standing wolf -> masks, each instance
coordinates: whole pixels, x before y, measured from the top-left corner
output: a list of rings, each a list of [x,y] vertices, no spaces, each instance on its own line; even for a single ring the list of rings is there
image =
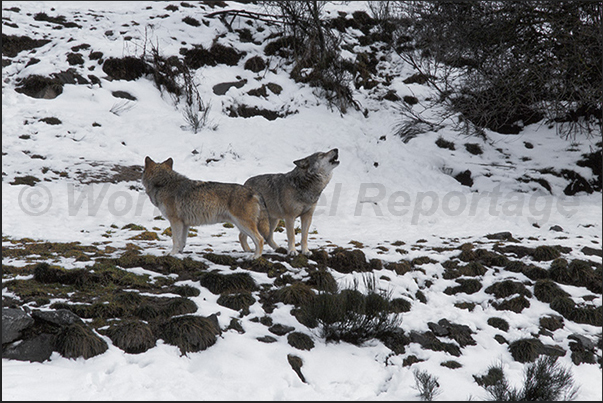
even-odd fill
[[[222,222],[230,222],[238,227],[242,234],[251,237],[255,245],[255,252],[252,258],[259,258],[262,254],[264,239],[268,240],[269,225],[267,212],[259,194],[250,188],[238,184],[198,181],[189,179],[173,170],[173,162],[172,157],[161,163],[155,163],[148,155],[145,159],[145,167],[141,178],[147,194],[152,202],[170,222],[172,231],[173,249],[169,254],[173,255],[182,252],[186,242],[189,227],[198,225],[211,224]],[[246,243],[243,246],[245,251],[252,251]]]
[[[288,254],[294,256],[298,254],[295,248],[295,238],[294,221],[299,216],[301,220],[301,249],[303,254],[309,255],[307,240],[312,217],[318,200],[323,190],[331,179],[333,169],[339,165],[338,156],[338,149],[333,149],[325,153],[318,152],[299,160],[293,162],[296,166],[291,172],[280,174],[267,174],[251,177],[244,184],[261,194],[267,207],[269,219],[269,234],[266,240],[272,248],[276,249],[278,245],[273,241],[273,234],[279,220],[284,218],[288,243]],[[247,248],[246,233],[240,232],[239,239],[243,247]]]

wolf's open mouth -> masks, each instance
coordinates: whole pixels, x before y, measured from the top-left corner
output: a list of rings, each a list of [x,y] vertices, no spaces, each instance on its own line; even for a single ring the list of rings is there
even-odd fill
[[[338,150],[335,150],[333,157],[330,159],[330,163],[333,164],[339,164],[338,157]]]

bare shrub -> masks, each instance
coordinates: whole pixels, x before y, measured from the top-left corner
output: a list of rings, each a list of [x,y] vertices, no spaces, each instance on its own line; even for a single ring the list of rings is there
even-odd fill
[[[288,45],[292,45],[292,51],[295,62],[291,75],[296,81],[307,83],[319,90],[318,95],[324,97],[328,102],[330,106],[335,106],[340,112],[345,113],[350,106],[360,109],[353,97],[351,89],[352,76],[346,68],[346,63],[340,58],[340,40],[324,21],[323,12],[326,1],[265,1],[264,4],[269,14],[277,15],[283,20],[282,31],[282,39],[286,39]]]
[[[481,385],[488,393],[491,399],[497,401],[569,401],[577,399],[578,387],[576,387],[571,371],[557,362],[557,357],[547,356],[543,356],[533,363],[527,365],[524,370],[524,377],[523,384],[520,389],[510,386],[504,374],[501,364],[490,367],[489,373],[496,371],[499,375],[493,382],[483,383]]]
[[[415,381],[415,387],[419,393],[419,397],[424,401],[433,401],[435,397],[441,393],[441,391],[439,388],[438,378],[430,374],[426,371],[415,370],[413,373]]]
[[[573,138],[578,135],[596,136],[600,133],[602,122],[601,97],[603,86],[603,40],[600,34],[602,4],[595,2],[577,2],[528,1],[520,2],[397,2],[397,19],[414,22],[410,25],[402,24],[397,33],[396,49],[401,57],[416,69],[440,95],[439,103],[462,117],[457,128],[471,134],[479,134],[485,128],[504,133],[518,133],[526,125],[544,120],[556,125],[560,135]]]
[[[364,294],[358,290],[359,285],[357,280],[350,287],[337,292],[326,292],[320,293],[307,303],[301,306],[298,317],[300,321],[310,327],[320,326],[321,335],[328,341],[343,341],[358,345],[372,338],[380,338],[394,333],[398,330],[402,320],[400,312],[394,309],[390,293],[377,289],[375,277],[364,277],[364,283],[368,293]]]

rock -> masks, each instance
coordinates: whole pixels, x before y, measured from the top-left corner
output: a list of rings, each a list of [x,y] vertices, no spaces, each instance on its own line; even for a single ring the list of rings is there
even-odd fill
[[[538,338],[526,338],[517,340],[511,343],[508,348],[514,360],[524,363],[535,361],[540,355],[557,356],[563,356],[567,353],[564,349],[558,346],[550,345],[544,345]]]
[[[293,347],[302,350],[310,350],[314,348],[315,344],[311,337],[303,333],[299,332],[295,332],[288,334],[287,339],[288,343]]]
[[[2,308],[2,344],[13,342],[21,337],[21,332],[34,324],[34,320],[31,316],[21,309],[17,308]]]
[[[408,337],[406,337],[402,329],[398,328],[392,332],[385,335],[380,336],[379,338],[383,343],[387,347],[391,350],[396,354],[405,354],[405,346],[409,344],[410,341]]]
[[[586,246],[581,249],[581,252],[586,255],[593,256],[597,256],[602,257],[603,255],[603,250],[601,249],[592,248],[587,246]]]
[[[551,226],[549,230],[552,231],[558,232],[562,232],[563,230],[563,228],[558,225],[553,225],[555,226]]]
[[[54,349],[55,340],[56,336],[51,334],[43,333],[30,339],[10,345],[3,350],[2,358],[12,359],[21,361],[42,362],[49,359]]]
[[[31,316],[36,319],[45,321],[60,326],[65,326],[70,325],[76,323],[83,323],[79,316],[70,311],[66,309],[57,309],[59,310],[51,311],[34,310],[31,312]]]
[[[449,335],[449,331],[444,327],[432,322],[429,322],[428,325],[429,329],[433,332],[435,336],[441,337],[445,337]]]
[[[264,343],[273,343],[277,341],[277,339],[271,336],[265,335],[267,336],[259,337],[258,336],[257,340]]]
[[[294,330],[295,330],[295,328],[290,326],[286,326],[281,324],[275,324],[272,326],[268,328],[270,329],[268,329],[270,332],[279,336],[282,336]]]
[[[486,238],[496,240],[509,240],[513,239],[512,233],[507,231],[508,232],[502,232],[491,234],[486,235]]]
[[[595,344],[593,341],[586,337],[576,333],[572,334],[573,335],[568,336],[568,339],[574,340],[578,342],[579,345],[586,349],[590,350],[594,350],[595,348]]]
[[[460,348],[454,344],[450,343],[444,343],[437,339],[433,332],[429,331],[428,332],[420,333],[415,331],[411,331],[410,336],[410,341],[420,344],[423,348],[435,351],[445,351],[454,356],[460,356],[461,354]]]
[[[228,90],[232,87],[238,88],[242,88],[247,82],[247,81],[248,80],[244,79],[239,81],[233,82],[227,82],[221,83],[214,85],[212,89],[213,89],[214,94],[219,95],[225,95]]]
[[[301,358],[288,353],[287,357],[288,361],[292,368],[296,373],[298,375],[302,382],[307,383],[301,371],[301,367],[303,366],[303,362]]]

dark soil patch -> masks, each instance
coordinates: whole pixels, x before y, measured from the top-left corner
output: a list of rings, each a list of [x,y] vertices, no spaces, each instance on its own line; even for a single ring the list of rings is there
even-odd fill
[[[535,361],[540,355],[557,356],[562,356],[566,353],[562,348],[555,346],[549,346],[545,345],[538,339],[533,338],[531,339],[522,339],[512,342],[509,346],[509,350],[514,359],[519,362],[526,363]]]
[[[257,116],[261,116],[270,121],[275,120],[278,118],[283,118],[287,116],[292,113],[280,111],[274,111],[266,109],[260,108],[256,106],[251,107],[246,105],[239,105],[237,106],[231,106],[228,111],[230,117],[239,117],[248,118]]]
[[[120,80],[133,81],[151,72],[148,66],[142,59],[129,56],[122,58],[108,58],[103,64],[102,69],[104,73],[114,80]]]
[[[63,93],[63,82],[57,78],[52,78],[36,75],[32,75],[22,79],[18,79],[15,91],[34,98],[47,99],[53,99]]]
[[[46,13],[42,12],[34,15],[34,21],[41,21],[53,23],[61,26],[67,28],[81,28],[81,26],[73,22],[66,21],[65,17],[60,15],[55,17],[46,15]]]
[[[34,49],[45,45],[50,42],[50,40],[40,39],[32,39],[26,36],[8,35],[2,34],[2,54],[8,57],[14,57],[22,51]]]
[[[256,73],[262,71],[266,69],[266,63],[262,57],[258,56],[253,56],[245,61],[244,68],[245,70],[249,70]]]

